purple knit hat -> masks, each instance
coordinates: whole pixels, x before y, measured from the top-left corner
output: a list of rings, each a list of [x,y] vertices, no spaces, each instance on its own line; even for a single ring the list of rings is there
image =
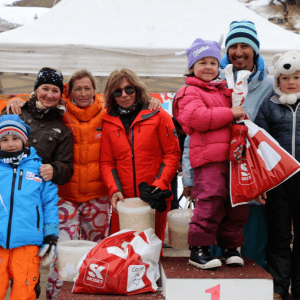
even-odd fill
[[[194,63],[203,58],[208,56],[216,58],[220,65],[221,57],[221,47],[219,43],[215,41],[209,41],[198,38],[193,42],[192,46],[185,50],[188,57],[188,69],[190,69],[194,64]]]

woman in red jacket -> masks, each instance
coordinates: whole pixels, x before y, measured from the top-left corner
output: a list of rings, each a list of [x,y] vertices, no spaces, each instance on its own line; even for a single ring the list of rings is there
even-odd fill
[[[166,225],[166,214],[170,209],[171,194],[170,189],[170,183],[175,174],[178,167],[180,156],[180,151],[176,132],[171,117],[162,109],[148,110],[149,98],[146,87],[138,78],[135,73],[127,69],[113,71],[107,79],[104,91],[105,105],[108,113],[103,118],[103,126],[100,165],[102,177],[108,188],[113,209],[116,209],[117,201],[121,201],[125,198],[137,197],[141,195],[141,199],[146,200],[156,211],[156,234],[163,242]],[[118,216],[114,211],[111,222],[111,233],[118,231],[119,227]]]

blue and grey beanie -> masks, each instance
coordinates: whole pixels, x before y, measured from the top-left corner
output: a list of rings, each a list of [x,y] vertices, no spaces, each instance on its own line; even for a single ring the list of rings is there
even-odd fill
[[[31,128],[17,115],[8,114],[0,117],[0,140],[6,135],[15,135],[19,137],[22,141],[25,146],[27,142],[31,132]]]
[[[245,20],[241,21],[233,21],[230,25],[230,30],[226,38],[225,45],[226,49],[226,53],[228,52],[228,48],[232,45],[238,43],[244,43],[250,45],[253,49],[255,53],[255,54],[259,54],[259,48],[260,44],[258,39],[256,30],[255,25],[253,22]]]

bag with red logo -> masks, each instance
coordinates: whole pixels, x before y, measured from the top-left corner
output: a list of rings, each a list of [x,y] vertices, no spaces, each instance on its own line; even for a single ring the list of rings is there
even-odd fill
[[[136,231],[128,230],[122,230],[110,236],[102,241],[83,257],[77,267],[77,272],[74,286],[72,292],[75,293],[100,294],[124,294],[129,295],[148,292],[154,292],[158,289],[156,282],[160,277],[158,261],[160,257],[162,242],[155,234],[153,229],[150,228],[138,234]]]
[[[300,163],[292,157],[287,151],[283,149],[273,137],[263,129],[259,127],[249,120],[244,120],[243,122],[248,128],[246,140],[245,154],[241,160],[234,160],[230,162],[230,170],[231,174],[230,179],[230,193],[232,206],[234,206],[247,203],[261,195],[265,192],[275,187],[286,180],[300,170]]]

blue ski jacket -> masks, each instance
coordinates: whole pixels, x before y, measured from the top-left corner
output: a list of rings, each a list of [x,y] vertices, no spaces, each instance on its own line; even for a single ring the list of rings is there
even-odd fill
[[[36,150],[30,146],[30,154],[22,159],[17,167],[13,168],[10,164],[4,162],[0,158],[0,246],[6,249],[10,249],[30,245],[34,245],[41,246],[44,238],[44,226],[51,224],[58,226],[58,209],[57,205],[58,201],[57,190],[57,186],[50,181],[45,182],[40,176],[39,172],[39,168],[42,164],[42,159],[36,154]]]

